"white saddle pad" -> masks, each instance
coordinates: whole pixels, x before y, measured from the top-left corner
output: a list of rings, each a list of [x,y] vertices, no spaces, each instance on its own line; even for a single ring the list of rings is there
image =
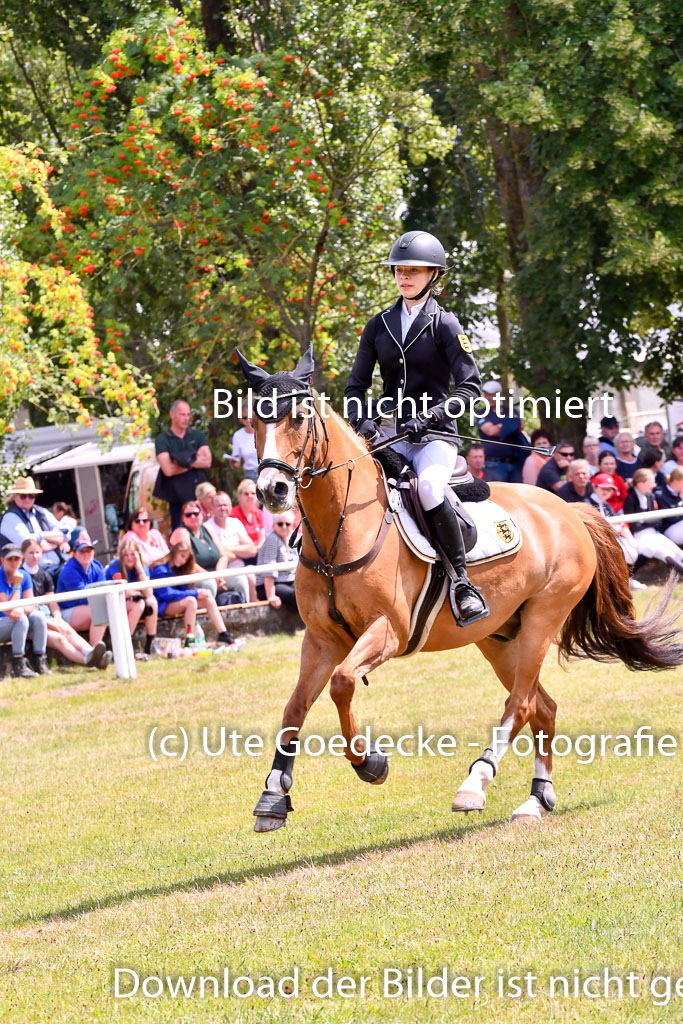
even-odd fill
[[[470,514],[477,527],[477,543],[466,555],[466,562],[471,563],[479,563],[503,557],[516,552],[520,549],[522,542],[521,532],[512,517],[500,506],[489,499],[481,502],[463,502],[462,506]],[[389,493],[389,505],[395,513],[398,527],[405,541],[414,553],[427,562],[435,562],[437,557],[436,552],[428,539],[424,537],[414,520],[405,509],[399,489],[392,489]]]

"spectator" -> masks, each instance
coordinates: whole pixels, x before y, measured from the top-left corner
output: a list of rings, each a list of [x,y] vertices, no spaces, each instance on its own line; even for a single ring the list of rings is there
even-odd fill
[[[12,677],[17,678],[33,678],[50,672],[46,651],[47,639],[47,626],[45,616],[33,606],[25,609],[19,606],[6,611],[0,611],[0,642],[5,642],[11,639],[12,647]],[[27,572],[20,568],[22,557],[20,548],[13,544],[6,544],[0,552],[0,601],[10,601],[22,598],[28,599],[34,596],[31,578]],[[25,650],[26,641],[30,634],[32,639],[37,671],[32,670],[26,657]]]
[[[600,452],[600,441],[596,436],[587,435],[584,439],[582,447],[585,459],[589,465],[591,478],[599,472],[599,467],[598,460]]]
[[[69,533],[78,526],[78,520],[74,510],[71,505],[61,501],[56,501],[52,507],[52,514],[58,522],[61,529]]]
[[[130,631],[132,637],[141,618],[144,618],[146,637],[144,654],[149,656],[153,642],[156,637],[158,616],[157,600],[151,588],[141,587],[140,591],[128,591],[125,596],[126,600],[126,609]],[[105,575],[108,580],[119,580],[123,579],[127,582],[142,582],[150,579],[150,572],[142,559],[141,550],[136,540],[123,538],[119,545],[117,557],[107,567]]]
[[[104,569],[100,562],[94,558],[95,553],[93,543],[87,538],[79,538],[74,545],[72,557],[65,563],[57,582],[57,594],[78,590],[84,590],[89,584],[105,581]],[[94,647],[102,640],[106,629],[106,625],[93,625],[87,597],[70,599],[60,604],[63,618],[78,632],[88,631],[90,644]]]
[[[548,463],[550,456],[544,455],[532,450],[524,462],[522,470],[522,482],[529,485],[536,485],[539,474],[542,468]],[[552,442],[548,432],[542,428],[538,428],[531,433],[531,446],[552,447]]]
[[[616,456],[616,449],[613,443],[614,439],[619,432],[619,423],[615,416],[605,416],[600,420],[601,433],[599,440],[601,447],[601,451],[609,451]]]
[[[635,443],[632,434],[628,431],[621,431],[615,438],[615,444],[617,455],[617,473],[628,483],[638,469],[642,468],[642,464],[634,452]]]
[[[663,451],[665,458],[670,458],[671,454],[671,450],[665,441],[664,430],[661,424],[657,421],[653,421],[645,426],[643,434],[636,439],[636,443],[639,447],[642,461],[642,455],[649,447]]]
[[[656,487],[662,487],[666,486],[666,478],[663,470],[665,459],[663,450],[648,447],[638,456],[644,468],[652,469],[655,474],[656,483]]]
[[[615,486],[615,489],[608,501],[613,511],[618,514],[622,511],[623,503],[627,493],[627,487],[625,482],[622,477],[618,475],[616,470],[617,464],[616,456],[611,451],[602,451],[599,457],[599,464],[600,472],[610,476]]]
[[[486,480],[485,469],[485,454],[483,444],[475,442],[470,444],[465,454],[465,458],[470,472],[475,479]]]
[[[168,553],[169,547],[161,532],[151,527],[151,520],[148,511],[144,508],[137,508],[130,514],[127,526],[127,530],[122,539],[126,541],[133,540],[137,542],[141,555],[143,563],[148,566],[157,561]]]
[[[35,504],[36,495],[43,493],[41,489],[36,488],[32,477],[18,477],[14,485],[8,492],[12,498],[0,522],[0,546],[10,543],[18,547],[29,537],[35,537],[41,545],[42,552],[41,565],[56,575],[65,559],[62,549],[66,547],[66,537],[57,520],[48,510]]]
[[[681,508],[682,513],[680,518],[673,517],[662,520],[662,528],[664,536],[679,546],[683,546],[683,466],[678,466],[670,474],[665,485],[655,490],[655,499],[660,509]]]
[[[265,534],[263,514],[258,505],[255,482],[245,478],[239,485],[237,491],[238,506],[233,506],[230,515],[241,522],[250,538],[258,550],[264,542]],[[256,557],[244,558],[245,564],[256,564]]]
[[[46,616],[47,631],[47,647],[58,651],[72,662],[95,668],[106,668],[111,661],[112,655],[106,649],[106,645],[101,641],[93,647],[63,619],[58,602],[52,602],[37,606],[39,610]],[[37,540],[30,538],[23,542],[21,549],[23,557],[23,568],[31,578],[34,597],[43,596],[49,601],[49,597],[54,594],[54,582],[50,573],[39,566],[43,552]]]
[[[212,504],[213,497],[216,493],[216,487],[208,481],[206,481],[197,485],[195,489],[195,499],[199,504],[203,515],[202,523],[211,517],[213,513]]]
[[[255,432],[249,416],[241,416],[242,427],[237,430],[233,436],[232,443],[232,455],[228,457],[231,468],[236,469],[242,469],[245,479],[256,482],[258,475],[258,458],[255,443]]]
[[[590,497],[592,490],[590,482],[590,468],[588,462],[582,459],[573,459],[567,469],[567,482],[560,486],[556,493],[564,500],[570,503],[584,502]]]
[[[233,569],[244,565],[244,559],[256,557],[257,547],[249,537],[243,524],[240,520],[231,516],[232,504],[230,497],[226,492],[218,492],[213,498],[213,516],[204,525],[213,534],[219,546],[228,558],[228,566]],[[226,581],[229,589],[240,594],[243,601],[247,601],[252,598],[250,580],[246,574],[230,578]]]
[[[197,589],[186,583],[174,585],[173,578],[177,576],[193,575],[199,571],[189,542],[182,540],[172,546],[168,555],[151,567],[151,579],[169,579],[169,586],[156,588],[159,615],[165,618],[183,615],[186,633],[186,643],[193,644],[197,610],[198,606],[205,608],[209,619],[217,631],[219,642],[231,645],[235,640],[226,629],[212,593],[201,583]]]
[[[663,468],[664,474],[668,476],[677,466],[683,466],[683,435],[677,435],[672,444],[672,458],[666,462]]]
[[[170,539],[172,544],[182,540],[190,543],[196,562],[200,569],[210,572],[227,567],[228,559],[213,535],[201,521],[202,515],[201,507],[197,501],[191,501],[183,504],[181,514],[182,526],[172,533]],[[212,579],[203,581],[203,586],[211,592],[215,599],[218,592],[226,590],[226,582],[221,579]]]
[[[679,547],[660,532],[662,520],[648,520],[630,523],[635,545],[639,553],[645,557],[661,560],[675,568],[679,573],[683,575],[683,556]],[[652,470],[640,467],[634,474],[631,486],[624,502],[623,513],[628,514],[655,511],[656,505],[653,495],[655,480]]]
[[[523,433],[523,425],[519,417],[499,416],[493,405],[493,396],[502,392],[502,386],[499,381],[487,381],[482,388],[483,395],[492,405],[488,414],[478,420],[478,427],[484,449],[488,480],[518,483],[522,481],[522,466],[527,454],[523,449],[528,448],[529,443]],[[498,442],[509,441],[509,446]]]
[[[183,503],[194,499],[196,486],[207,479],[205,470],[211,467],[212,457],[206,436],[202,431],[189,426],[191,412],[189,404],[182,400],[175,400],[170,409],[170,426],[155,439],[155,449],[160,468],[154,487],[153,496],[169,503],[172,530],[177,528],[180,523],[181,507]]]
[[[574,448],[568,441],[560,441],[557,446],[553,455],[539,472],[536,485],[552,492],[557,492],[564,482],[567,469],[574,456]]]
[[[294,526],[294,517],[291,511],[275,514],[273,532],[269,534],[257,555],[257,564],[262,565],[281,562],[298,561],[298,552],[287,545]],[[259,600],[267,600],[272,607],[278,609],[283,603],[297,608],[294,586],[295,568],[272,576],[256,575],[256,592]]]
[[[592,479],[593,488],[588,501],[595,505],[600,513],[607,519],[611,519],[615,514],[609,502],[610,498],[616,490],[616,486],[612,477],[605,473],[598,473]],[[637,560],[638,554],[628,523],[610,523],[617,536],[618,541],[622,549],[627,565],[633,566]],[[646,589],[644,585],[630,576],[629,585],[632,590]]]

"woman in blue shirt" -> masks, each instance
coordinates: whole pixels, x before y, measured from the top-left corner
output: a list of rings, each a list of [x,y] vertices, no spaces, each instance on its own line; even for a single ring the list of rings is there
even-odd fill
[[[144,653],[149,656],[153,641],[156,636],[158,616],[157,600],[151,588],[141,588],[140,591],[129,591],[126,595],[126,608],[130,631],[132,637],[140,620],[144,617],[146,636]],[[109,580],[124,580],[128,582],[140,582],[150,577],[149,570],[142,560],[141,549],[135,539],[124,539],[119,543],[118,556],[107,567],[105,576]]]
[[[87,537],[77,540],[73,548],[73,556],[64,565],[57,582],[57,594],[77,590],[83,590],[89,584],[106,580],[104,569],[99,561],[94,558],[95,551],[92,543]],[[71,599],[60,604],[63,618],[78,632],[89,631],[89,642],[93,647],[101,641],[106,630],[106,625],[93,625],[90,610],[86,596],[78,599]]]
[[[16,607],[6,611],[0,611],[0,641],[12,640],[12,675],[16,678],[32,678],[50,672],[46,653],[47,635],[47,628],[45,616],[35,608],[30,607],[25,610],[21,607]],[[24,597],[29,598],[33,597],[32,581],[28,573],[19,567],[22,560],[21,550],[15,545],[9,544],[4,547],[0,553],[0,601],[9,601]],[[37,663],[37,673],[32,670],[25,656],[25,645],[28,635],[31,635]]]
[[[159,613],[162,617],[171,617],[183,615],[187,638],[193,637],[198,605],[205,608],[209,619],[217,631],[219,642],[229,644],[234,640],[231,634],[227,631],[213,595],[207,589],[191,587],[187,584],[174,584],[173,577],[193,574],[198,572],[191,546],[188,541],[180,541],[171,547],[169,554],[151,566],[151,579],[169,578],[168,586],[156,588]]]

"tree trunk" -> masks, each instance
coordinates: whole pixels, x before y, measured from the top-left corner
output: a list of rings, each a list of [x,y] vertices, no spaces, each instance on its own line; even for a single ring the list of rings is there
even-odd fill
[[[201,11],[204,30],[208,47],[215,52],[221,45],[227,53],[232,54],[236,52],[234,39],[227,27],[224,17],[224,0],[201,0]]]

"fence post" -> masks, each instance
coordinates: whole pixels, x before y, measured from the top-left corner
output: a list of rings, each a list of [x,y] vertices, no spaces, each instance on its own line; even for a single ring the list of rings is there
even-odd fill
[[[118,677],[124,679],[137,678],[137,672],[132,644],[132,640],[125,610],[125,593],[121,591],[111,591],[106,594],[106,602],[109,621],[109,627],[116,672]]]

